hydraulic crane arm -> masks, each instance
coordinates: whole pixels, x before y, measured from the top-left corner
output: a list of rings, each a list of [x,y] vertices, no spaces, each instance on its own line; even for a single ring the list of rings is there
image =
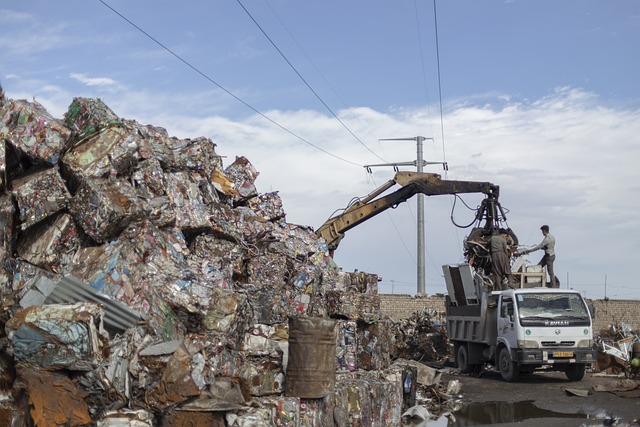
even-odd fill
[[[499,187],[487,182],[442,180],[438,174],[413,172],[397,172],[394,178],[375,190],[367,196],[348,207],[343,213],[329,218],[315,233],[325,239],[328,245],[331,255],[338,246],[345,232],[384,211],[390,208],[394,208],[399,204],[420,193],[426,196],[465,193],[483,193],[488,196],[484,201],[476,216],[476,220],[487,219],[486,227],[492,227],[499,214],[504,215],[497,201],[499,194]],[[386,196],[377,197],[398,183],[402,187]]]

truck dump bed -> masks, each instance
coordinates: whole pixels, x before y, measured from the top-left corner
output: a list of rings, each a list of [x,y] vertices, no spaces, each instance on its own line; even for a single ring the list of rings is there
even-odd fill
[[[482,284],[474,281],[471,272],[471,267],[466,263],[455,266],[444,265],[443,269],[448,290],[448,295],[446,299],[446,322],[447,332],[450,340],[455,341],[475,342],[486,344],[495,342],[497,331],[496,325],[497,311],[497,296],[482,291]]]

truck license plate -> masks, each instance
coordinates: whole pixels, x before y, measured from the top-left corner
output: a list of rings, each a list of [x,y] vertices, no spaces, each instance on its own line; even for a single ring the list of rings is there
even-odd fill
[[[574,353],[569,351],[566,351],[562,352],[554,352],[552,356],[560,358],[565,357],[573,357],[574,355]]]

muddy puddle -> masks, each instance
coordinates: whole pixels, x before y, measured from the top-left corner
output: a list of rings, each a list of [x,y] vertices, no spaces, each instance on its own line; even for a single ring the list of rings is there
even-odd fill
[[[488,425],[502,423],[517,423],[528,420],[535,419],[574,419],[593,420],[594,416],[582,413],[561,413],[540,408],[534,405],[533,401],[524,401],[522,402],[492,402],[470,403],[457,410],[442,416],[437,419],[424,421],[423,420],[412,422],[406,419],[403,426],[420,427],[455,427],[478,426]]]

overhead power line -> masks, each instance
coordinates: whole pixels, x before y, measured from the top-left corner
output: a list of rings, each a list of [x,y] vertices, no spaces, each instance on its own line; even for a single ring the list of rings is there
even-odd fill
[[[364,147],[371,153],[382,161],[387,161],[372,150],[351,131],[351,130],[336,114],[325,102],[300,73],[279,48],[262,27],[245,7],[240,0],[236,1],[250,18],[285,61],[301,80],[323,105],[344,128]]]
[[[257,114],[261,116],[273,124],[301,141],[326,154],[351,165],[362,167],[363,165],[350,161],[332,153],[312,143],[269,117],[225,88],[199,69],[148,33],[103,0],[97,0],[128,23],[155,43],[191,69],[232,97]]]

